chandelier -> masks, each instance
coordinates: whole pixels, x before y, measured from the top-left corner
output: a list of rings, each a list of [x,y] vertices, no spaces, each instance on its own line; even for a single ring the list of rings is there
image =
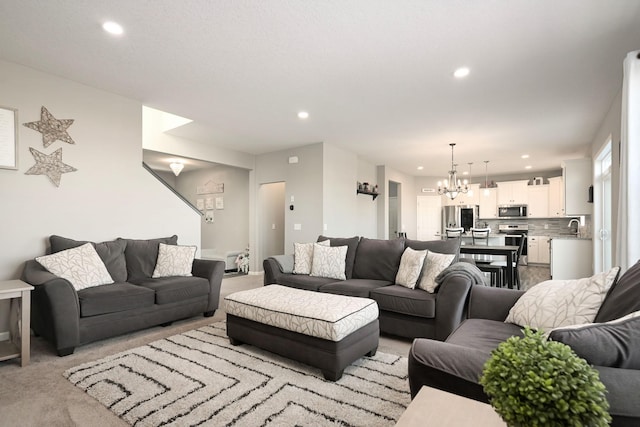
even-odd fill
[[[448,173],[448,178],[441,182],[440,180],[438,183],[438,195],[445,195],[452,200],[456,198],[460,193],[467,193],[469,190],[468,185],[468,181],[465,179],[462,183],[457,177],[456,164],[454,164],[454,157],[453,152],[455,143],[450,143],[451,149],[451,169]]]

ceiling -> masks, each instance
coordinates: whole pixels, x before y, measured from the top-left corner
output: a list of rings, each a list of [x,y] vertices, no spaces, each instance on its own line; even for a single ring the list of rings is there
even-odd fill
[[[491,174],[524,173],[524,165],[532,165],[531,172],[558,169],[561,160],[589,155],[591,141],[622,86],[622,62],[628,51],[640,49],[640,0],[276,0],[112,0],[90,1],[66,0],[0,1],[0,58],[34,68],[141,101],[145,105],[194,120],[171,133],[190,139],[254,154],[323,142],[352,151],[374,164],[383,164],[410,175],[443,176],[450,167],[450,143],[456,143],[455,160],[464,171],[472,161],[475,173],[484,173],[484,160],[488,160]],[[112,37],[101,30],[102,22],[114,19],[125,28],[124,36]],[[467,79],[455,79],[451,73],[461,65],[472,69]],[[307,110],[311,117],[301,121],[296,113]]]

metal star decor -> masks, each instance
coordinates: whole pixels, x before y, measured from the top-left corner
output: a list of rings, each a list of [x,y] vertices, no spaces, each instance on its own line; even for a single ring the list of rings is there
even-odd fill
[[[56,119],[43,105],[41,108],[41,121],[25,123],[22,125],[42,133],[43,143],[45,148],[55,141],[58,140],[71,144],[76,144],[66,130],[72,125],[75,119]]]
[[[50,180],[59,188],[61,178],[61,174],[78,171],[77,169],[62,162],[62,148],[60,148],[50,155],[42,153],[31,147],[29,149],[37,163],[24,173],[30,175],[47,175]]]

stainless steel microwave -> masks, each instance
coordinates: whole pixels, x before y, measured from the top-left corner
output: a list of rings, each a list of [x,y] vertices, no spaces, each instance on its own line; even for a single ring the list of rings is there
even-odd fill
[[[505,219],[512,219],[527,218],[528,214],[527,209],[527,205],[498,205],[498,218]]]

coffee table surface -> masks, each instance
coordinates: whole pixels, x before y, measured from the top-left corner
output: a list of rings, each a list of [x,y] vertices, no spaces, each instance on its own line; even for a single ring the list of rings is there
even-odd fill
[[[395,427],[462,427],[466,426],[481,427],[507,427],[504,422],[490,405],[450,393],[434,388],[423,386],[397,423]]]

